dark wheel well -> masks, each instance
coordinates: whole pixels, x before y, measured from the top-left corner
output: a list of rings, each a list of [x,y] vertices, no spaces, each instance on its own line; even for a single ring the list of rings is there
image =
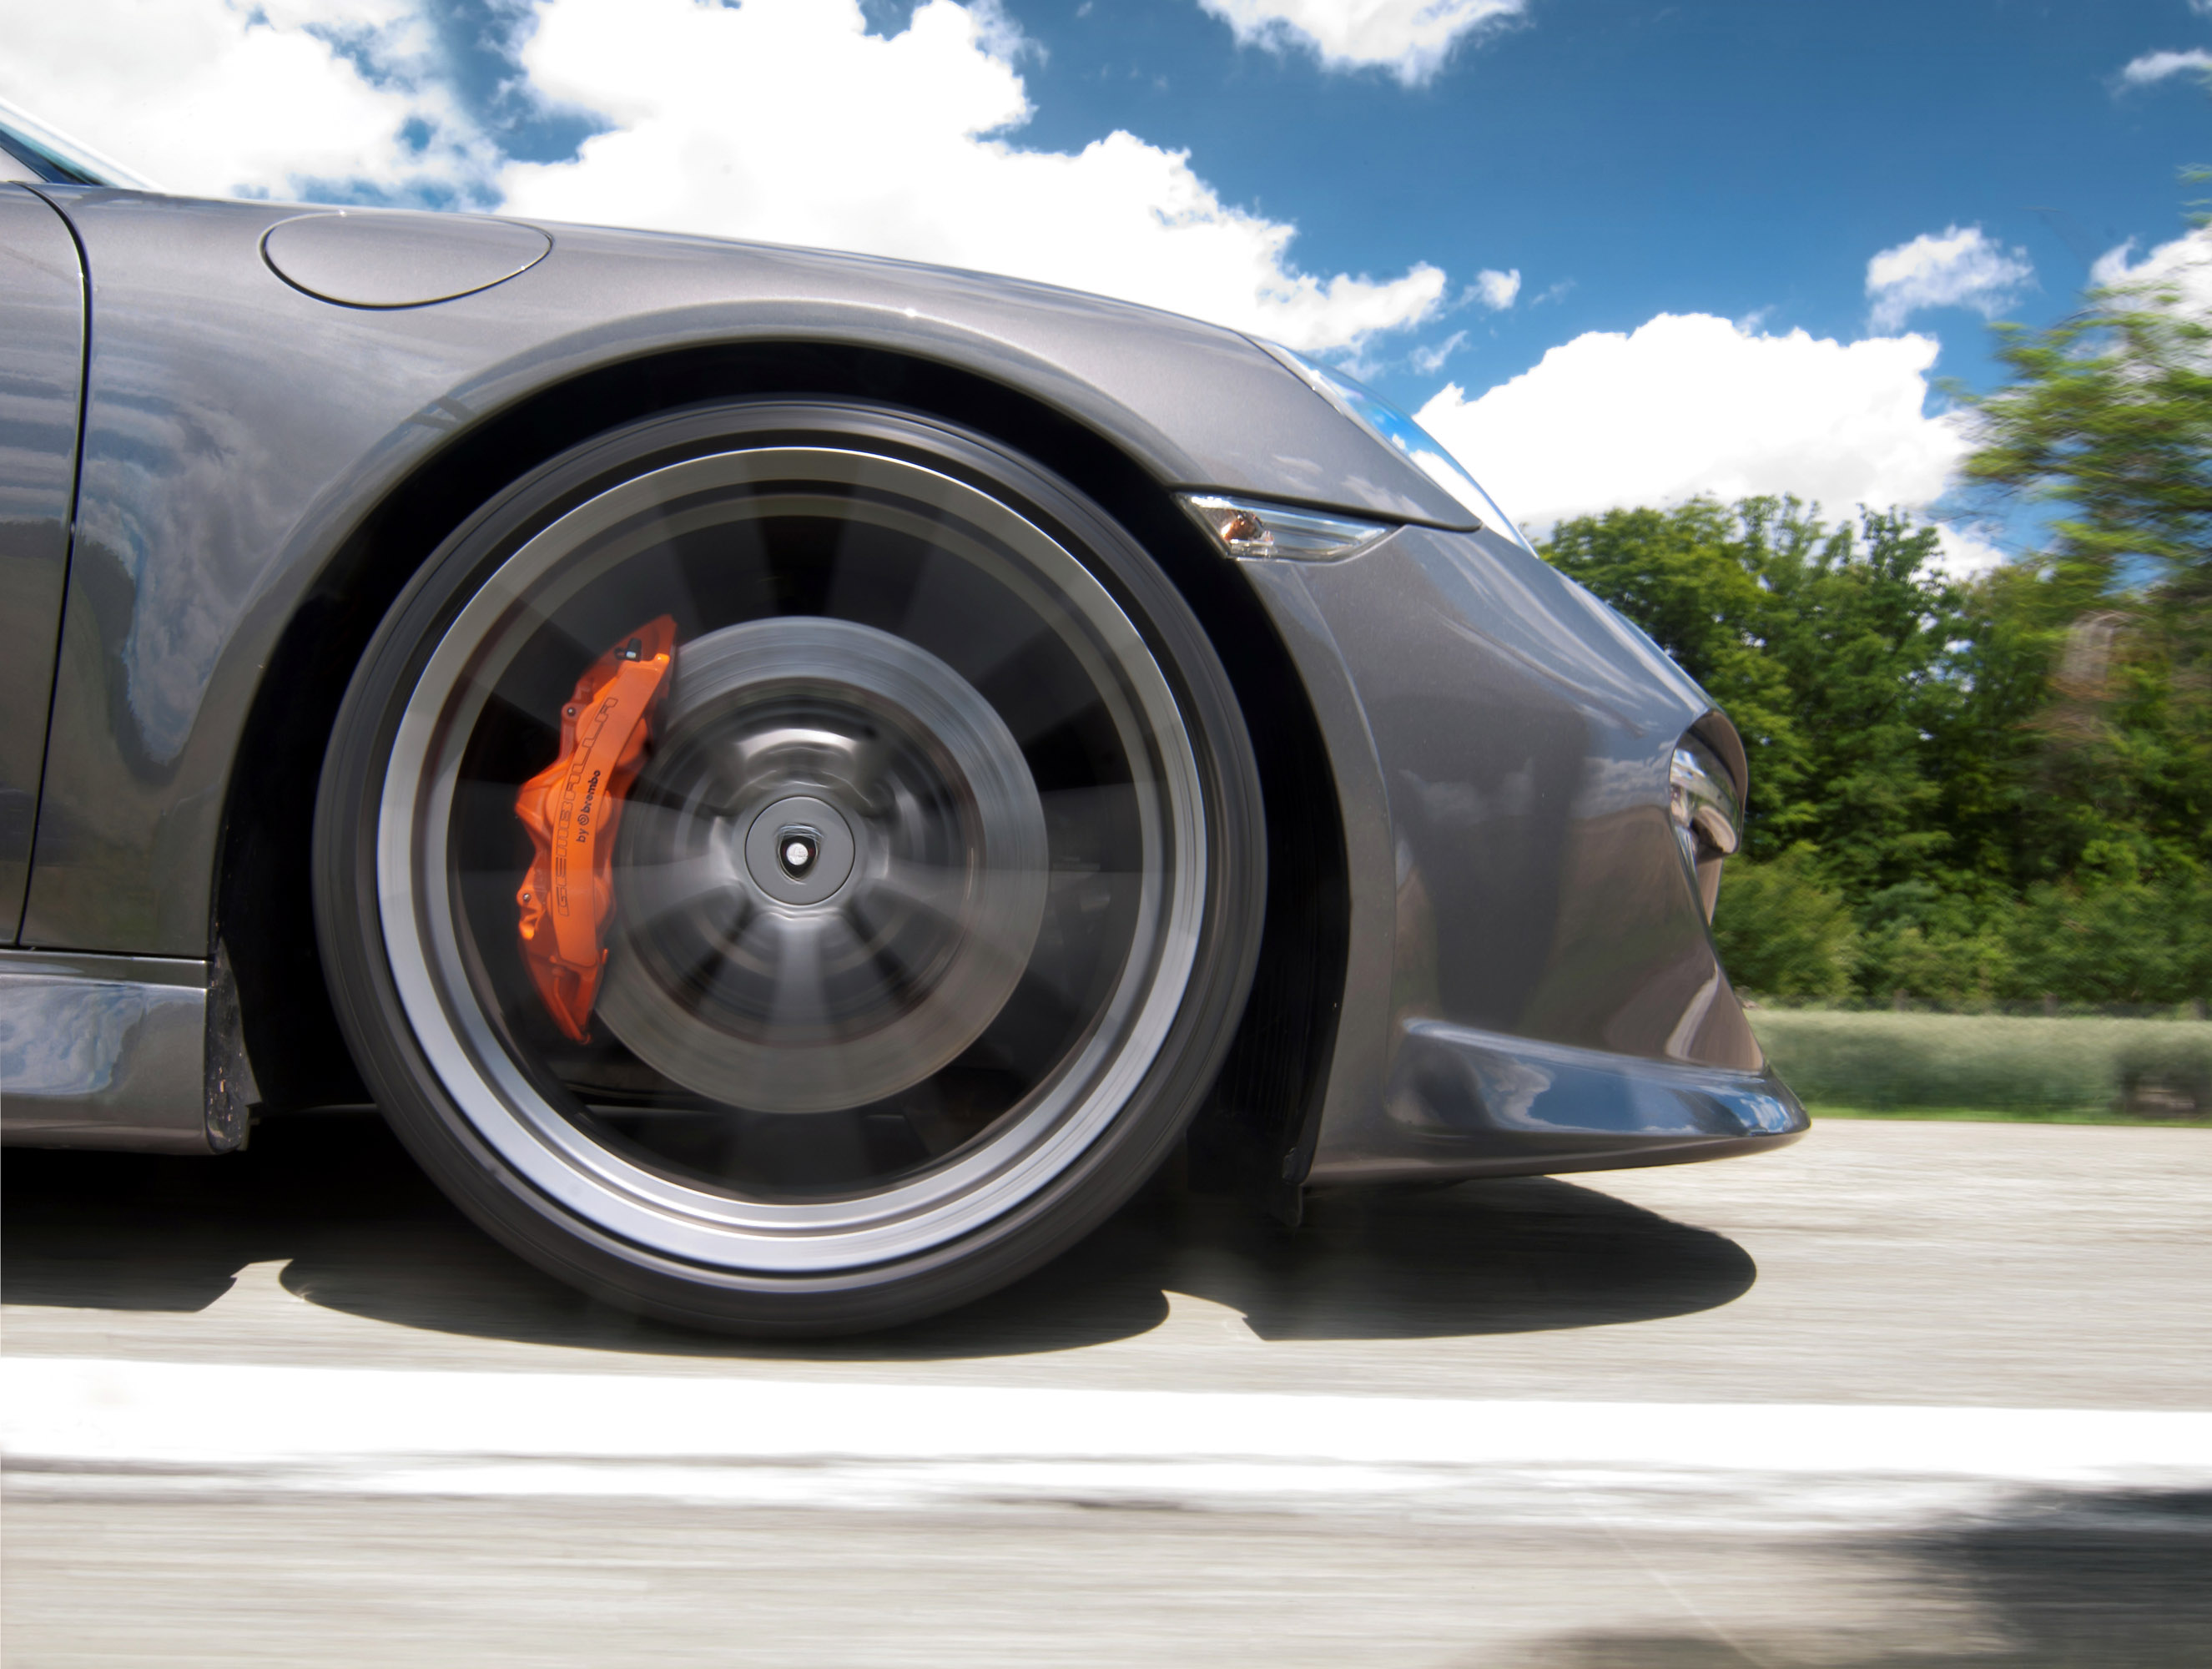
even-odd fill
[[[867,399],[939,417],[989,436],[1068,480],[1121,521],[1164,569],[1207,630],[1237,693],[1260,768],[1269,843],[1269,886],[1259,974],[1228,1060],[1191,1139],[1196,1174],[1212,1185],[1241,1187],[1293,1215],[1333,1045],[1348,929],[1343,837],[1324,748],[1309,703],[1284,647],[1252,592],[1144,471],[1096,433],[1017,391],[937,362],[830,344],[737,344],[626,362],[543,390],[460,436],[383,501],[337,551],[279,640],[250,713],[228,791],[211,941],[227,946],[236,976],[246,1040],[264,1106],[274,1112],[366,1099],[330,1002],[314,934],[310,854],[317,783],[336,714],[364,647],[399,592],[442,539],[500,484],[595,435],[650,413],[715,399],[798,394]]]

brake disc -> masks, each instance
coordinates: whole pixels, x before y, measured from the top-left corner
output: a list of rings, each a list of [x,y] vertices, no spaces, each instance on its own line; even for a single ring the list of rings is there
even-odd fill
[[[988,700],[948,664],[905,639],[851,621],[807,616],[756,621],[712,632],[684,645],[620,833],[602,1019],[637,1057],[678,1083],[716,1100],[771,1112],[821,1112],[868,1104],[931,1077],[989,1027],[1024,976],[1042,921],[1050,864],[1042,801],[1018,743]]]

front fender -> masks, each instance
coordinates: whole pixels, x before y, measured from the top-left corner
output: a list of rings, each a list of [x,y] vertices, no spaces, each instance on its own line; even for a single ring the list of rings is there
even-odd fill
[[[210,955],[210,894],[232,764],[262,680],[285,630],[341,550],[399,484],[519,400],[596,369],[706,344],[811,340],[927,356],[1014,389],[1100,434],[1160,483],[1302,500],[1376,515],[1466,527],[1466,513],[1394,453],[1344,421],[1302,381],[1233,332],[1041,286],[861,258],[556,226],[551,254],[503,283],[432,305],[373,310],[323,302],[277,278],[260,256],[263,235],[298,210],[264,204],[193,202],[88,188],[54,192],[85,245],[94,298],[81,493],[38,834],[21,934],[23,943],[149,954]]]

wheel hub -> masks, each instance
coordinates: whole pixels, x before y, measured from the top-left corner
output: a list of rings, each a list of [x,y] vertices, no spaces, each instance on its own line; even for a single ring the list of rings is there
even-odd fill
[[[854,868],[857,844],[853,825],[834,804],[811,795],[795,795],[771,802],[753,819],[744,839],[744,868],[752,883],[775,902],[794,906],[813,906],[834,898],[845,886]]]

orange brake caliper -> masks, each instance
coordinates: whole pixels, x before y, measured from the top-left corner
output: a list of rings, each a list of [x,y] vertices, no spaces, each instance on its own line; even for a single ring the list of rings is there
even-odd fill
[[[565,1035],[583,1042],[606,954],[600,935],[615,909],[610,868],[625,795],[635,781],[647,743],[650,722],[665,686],[675,641],[675,622],[665,615],[644,626],[608,652],[580,677],[562,713],[561,752],[553,764],[521,786],[514,807],[537,850],[517,897],[524,960],[549,1011]]]

